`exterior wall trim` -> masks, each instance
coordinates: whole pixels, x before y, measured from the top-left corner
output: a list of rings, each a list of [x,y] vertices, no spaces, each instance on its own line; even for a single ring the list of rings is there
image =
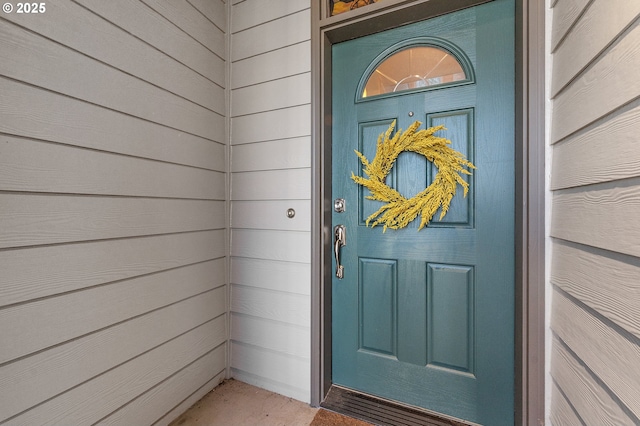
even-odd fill
[[[524,425],[544,424],[545,408],[545,192],[545,67],[545,16],[544,3],[537,0],[516,0],[516,265],[516,423]],[[331,236],[331,179],[329,167],[331,155],[331,72],[330,54],[331,44],[483,3],[489,0],[390,0],[370,8],[348,13],[343,17],[324,18],[328,1],[313,2],[311,11],[312,43],[312,220],[311,313],[311,405],[318,406],[331,386],[331,295],[329,274],[331,259],[325,254],[330,252]]]
[[[545,425],[545,285],[545,82],[545,2],[536,0],[518,0],[516,4],[516,139],[516,255],[516,396],[515,400],[516,420],[523,425]]]

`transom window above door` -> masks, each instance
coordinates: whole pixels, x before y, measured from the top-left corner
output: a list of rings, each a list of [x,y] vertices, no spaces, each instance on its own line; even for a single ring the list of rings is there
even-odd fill
[[[363,6],[367,6],[382,1],[380,0],[330,0],[330,15],[332,16],[336,15],[356,9]]]
[[[473,81],[473,74],[470,63],[462,53],[456,54],[450,50],[439,46],[422,44],[405,47],[390,53],[384,52],[369,68],[367,73],[368,77],[359,91],[359,98],[363,99],[375,96],[415,90],[420,90]]]

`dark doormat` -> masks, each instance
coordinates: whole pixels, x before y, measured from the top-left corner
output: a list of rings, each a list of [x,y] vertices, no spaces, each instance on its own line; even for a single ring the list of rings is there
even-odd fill
[[[322,407],[366,421],[379,426],[472,426],[473,424],[450,418],[415,407],[403,405],[395,402],[358,392],[336,385],[332,385],[325,399],[321,404]],[[353,423],[336,423],[349,425]]]
[[[320,408],[322,409],[319,409],[312,422],[309,426],[369,426],[372,424],[360,420]]]

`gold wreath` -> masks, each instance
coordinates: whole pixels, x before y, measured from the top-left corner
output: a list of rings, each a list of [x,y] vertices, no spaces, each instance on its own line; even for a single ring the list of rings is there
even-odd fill
[[[434,136],[436,132],[446,128],[442,125],[423,130],[416,131],[422,122],[416,121],[403,133],[399,130],[391,140],[390,136],[396,124],[395,120],[389,127],[387,131],[378,137],[376,154],[371,164],[361,152],[355,151],[364,166],[364,172],[369,178],[352,174],[351,178],[357,183],[369,189],[372,194],[366,198],[387,203],[366,219],[366,226],[373,220],[371,227],[384,223],[383,233],[387,228],[396,229],[403,228],[421,214],[419,230],[426,226],[441,206],[440,220],[445,216],[456,190],[456,182],[463,187],[466,197],[469,185],[463,178],[460,173],[471,175],[470,169],[476,168],[463,154],[449,147],[450,140]],[[432,183],[425,189],[412,198],[407,199],[394,189],[386,185],[385,180],[400,153],[406,151],[414,152],[424,156],[437,167],[438,171]]]

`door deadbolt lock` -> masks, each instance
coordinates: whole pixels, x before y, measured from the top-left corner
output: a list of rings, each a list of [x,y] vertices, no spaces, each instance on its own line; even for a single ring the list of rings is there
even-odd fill
[[[346,206],[346,202],[345,200],[341,198],[337,198],[334,202],[334,211],[338,213],[343,213],[345,210]]]

